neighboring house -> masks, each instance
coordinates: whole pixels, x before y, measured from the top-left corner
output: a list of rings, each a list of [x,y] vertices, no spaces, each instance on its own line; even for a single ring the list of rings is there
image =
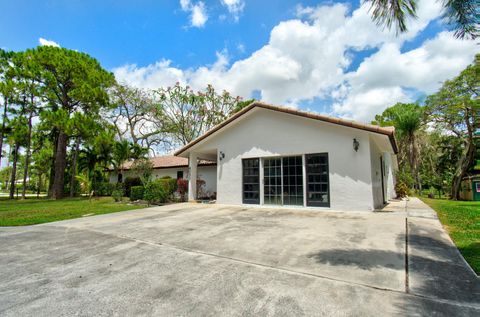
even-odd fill
[[[462,179],[460,195],[460,199],[462,200],[475,201],[480,201],[480,174],[477,174],[473,175],[467,176]]]
[[[190,181],[202,176],[202,160],[216,161],[218,165],[209,167],[216,170],[217,203],[240,205],[244,204],[311,207],[336,210],[347,210],[370,211],[381,207],[391,198],[395,198],[394,185],[394,177],[397,167],[396,158],[397,148],[393,127],[381,127],[310,113],[255,102],[234,115],[219,125],[177,151],[175,155],[189,160],[190,179],[189,184],[189,200],[195,200],[196,182]]]
[[[153,167],[152,179],[161,178],[167,176],[177,179],[184,178],[188,178],[188,159],[174,156],[162,156],[150,158]],[[200,160],[198,163],[198,169],[197,178],[205,181],[202,196],[211,196],[215,194],[216,190],[216,161]],[[123,182],[128,177],[133,177],[138,176],[131,170],[133,162],[130,161],[124,164],[123,171],[110,169],[109,181],[112,183]]]

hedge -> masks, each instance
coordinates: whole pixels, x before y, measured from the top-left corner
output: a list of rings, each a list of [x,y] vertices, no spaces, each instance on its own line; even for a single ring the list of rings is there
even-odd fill
[[[122,189],[120,185],[122,184],[116,184],[107,182],[103,182],[98,184],[97,183],[95,190],[95,194],[99,196],[111,196],[113,191],[116,189]]]
[[[142,186],[132,186],[130,189],[130,199],[131,201],[142,200],[144,197],[144,187]]]
[[[163,184],[157,180],[155,181],[149,182],[145,187],[144,194],[144,198],[149,204],[156,203],[165,203],[168,197],[167,193]]]
[[[143,185],[141,179],[138,177],[126,177],[124,181],[124,184],[125,196],[130,197],[131,192],[130,194],[131,187],[136,186],[141,186]]]
[[[167,176],[156,180],[154,181],[160,183],[164,190],[168,198],[172,197],[175,192],[177,189],[177,180]]]

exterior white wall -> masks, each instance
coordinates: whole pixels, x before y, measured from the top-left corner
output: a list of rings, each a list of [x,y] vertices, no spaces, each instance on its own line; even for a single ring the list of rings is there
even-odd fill
[[[396,198],[395,185],[395,166],[394,157],[392,154],[388,153],[384,153],[384,158],[386,165],[386,186],[387,198],[390,199]]]
[[[374,209],[372,186],[371,159],[370,150],[369,133],[362,130],[344,127],[316,120],[300,117],[265,109],[254,109],[238,122],[234,123],[217,134],[196,145],[192,150],[201,153],[210,153],[217,150],[225,153],[225,159],[217,161],[217,202],[224,204],[242,204],[242,158],[266,157],[323,153],[327,152],[329,156],[330,194],[331,203],[330,209],[337,210],[349,210],[368,211]],[[358,152],[353,151],[353,137],[361,143]]]
[[[383,204],[382,181],[381,158],[383,159],[383,154],[373,140],[374,139],[370,139],[370,148],[371,170],[372,184],[373,202],[375,208],[382,208]]]
[[[209,196],[217,192],[217,167],[215,166],[199,166],[197,170],[197,179],[200,179],[205,181],[205,188],[204,190],[206,195]]]
[[[216,166],[199,166],[197,170],[197,178],[206,181],[205,190],[208,194],[212,194],[216,192],[217,184],[216,170]],[[152,173],[152,179],[161,178],[169,175],[172,179],[177,177],[177,171],[183,171],[183,176],[186,180],[188,176],[188,167],[179,167],[177,168],[170,168],[154,169]],[[109,179],[110,183],[116,183],[118,179],[118,174],[115,172],[110,172]],[[127,177],[134,177],[136,176],[134,172],[130,170],[123,172],[123,181]]]

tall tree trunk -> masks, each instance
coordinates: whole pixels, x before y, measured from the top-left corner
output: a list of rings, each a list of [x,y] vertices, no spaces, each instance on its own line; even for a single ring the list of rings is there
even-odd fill
[[[5,97],[4,100],[4,106],[2,120],[2,124],[0,134],[0,165],[1,167],[1,162],[3,146],[4,132],[6,123],[7,113],[8,98]]]
[[[452,181],[451,197],[454,201],[459,199],[462,178],[466,175],[468,169],[474,161],[475,146],[472,138],[467,141],[467,148],[466,155],[461,158],[459,165],[456,171]]]
[[[11,175],[10,186],[10,190],[9,197],[10,199],[14,199],[15,192],[16,178],[16,173],[18,157],[19,143],[15,143],[13,153],[13,162]]]
[[[53,154],[50,166],[50,170],[48,182],[48,197],[52,197],[53,195],[53,188],[55,173],[55,162],[58,144],[58,135],[57,131],[54,131],[53,150]]]
[[[31,111],[29,115],[28,128],[27,145],[26,147],[24,173],[23,180],[22,199],[26,199],[26,191],[28,174],[30,157],[31,153],[30,154],[31,148],[32,127],[32,123],[33,111]]]
[[[38,180],[37,193],[37,197],[38,199],[41,191],[42,181],[42,175],[40,172],[38,175]]]
[[[52,191],[52,199],[62,199],[64,192],[64,179],[66,164],[66,152],[68,137],[63,131],[59,131],[57,147],[55,158],[55,167],[54,171],[55,171],[54,179]]]
[[[77,166],[78,156],[80,144],[80,137],[79,135],[76,139],[74,154],[73,158],[71,175],[70,186],[70,197],[74,197],[75,195],[76,176],[77,172]]]

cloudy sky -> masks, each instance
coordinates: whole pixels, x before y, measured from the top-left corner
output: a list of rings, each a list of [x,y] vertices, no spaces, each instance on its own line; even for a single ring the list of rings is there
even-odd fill
[[[57,45],[89,53],[115,74],[118,80],[135,86],[152,88],[173,85],[177,80],[202,90],[208,83],[246,98],[253,97],[268,102],[367,122],[387,107],[399,101],[417,101],[438,89],[442,81],[453,77],[470,63],[479,47],[475,42],[455,39],[441,20],[442,11],[439,0],[419,0],[418,19],[409,22],[409,32],[398,36],[392,32],[383,30],[372,23],[368,11],[369,6],[362,1],[228,0],[197,1],[193,0],[68,0],[46,0],[41,2],[33,0],[0,0],[0,48],[11,50],[21,50],[38,45]]]

